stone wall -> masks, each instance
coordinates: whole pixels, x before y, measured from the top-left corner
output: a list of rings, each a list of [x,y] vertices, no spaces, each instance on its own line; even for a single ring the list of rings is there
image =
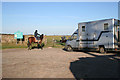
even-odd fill
[[[35,35],[23,35],[23,39],[21,40],[14,39],[14,34],[0,34],[0,43],[16,43],[18,40],[18,42],[23,44],[27,44],[28,40],[28,37],[33,37]],[[47,41],[47,40],[45,36],[44,37],[43,41],[46,45]]]
[[[1,36],[1,43],[12,43],[16,42],[16,39],[14,39],[14,35],[12,34],[0,34]]]

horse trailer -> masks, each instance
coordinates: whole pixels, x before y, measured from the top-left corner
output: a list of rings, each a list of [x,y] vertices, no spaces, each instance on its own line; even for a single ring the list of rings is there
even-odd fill
[[[119,46],[120,39],[119,30],[120,24],[120,20],[114,19],[103,19],[105,20],[101,20],[86,22],[78,23],[78,28],[67,41],[65,45],[65,49],[69,51],[71,51],[75,49],[82,50],[80,49],[85,50],[83,49],[88,50],[94,49],[92,50],[98,50],[102,53],[105,53],[107,51],[119,51],[120,49],[120,44]]]

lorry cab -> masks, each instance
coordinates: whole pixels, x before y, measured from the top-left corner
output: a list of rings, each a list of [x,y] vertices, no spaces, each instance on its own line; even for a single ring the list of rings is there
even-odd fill
[[[79,37],[78,34],[78,28],[66,42],[66,46],[65,44],[66,50],[67,48],[69,52],[70,51],[74,48],[74,49],[77,48],[78,48],[78,44],[80,43],[77,43],[77,40],[79,40],[78,37]]]
[[[91,49],[98,50],[102,53],[106,53],[104,52],[112,50],[113,51],[118,50],[119,52],[120,48],[120,30],[119,32],[120,28],[119,30],[120,25],[120,21],[116,19],[104,19],[106,20],[102,20],[92,21],[88,22],[78,23],[78,28],[67,41],[65,47],[66,50],[71,51],[74,49],[82,50],[85,49]]]

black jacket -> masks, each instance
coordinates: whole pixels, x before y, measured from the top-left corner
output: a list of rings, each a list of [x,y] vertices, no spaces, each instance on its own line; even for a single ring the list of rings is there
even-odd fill
[[[34,36],[37,37],[37,35],[40,35],[36,32],[35,31]]]

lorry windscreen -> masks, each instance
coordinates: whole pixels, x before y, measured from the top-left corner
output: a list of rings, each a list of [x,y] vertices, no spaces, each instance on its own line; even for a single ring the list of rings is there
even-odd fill
[[[71,37],[71,39],[77,39],[77,33],[74,33]]]

